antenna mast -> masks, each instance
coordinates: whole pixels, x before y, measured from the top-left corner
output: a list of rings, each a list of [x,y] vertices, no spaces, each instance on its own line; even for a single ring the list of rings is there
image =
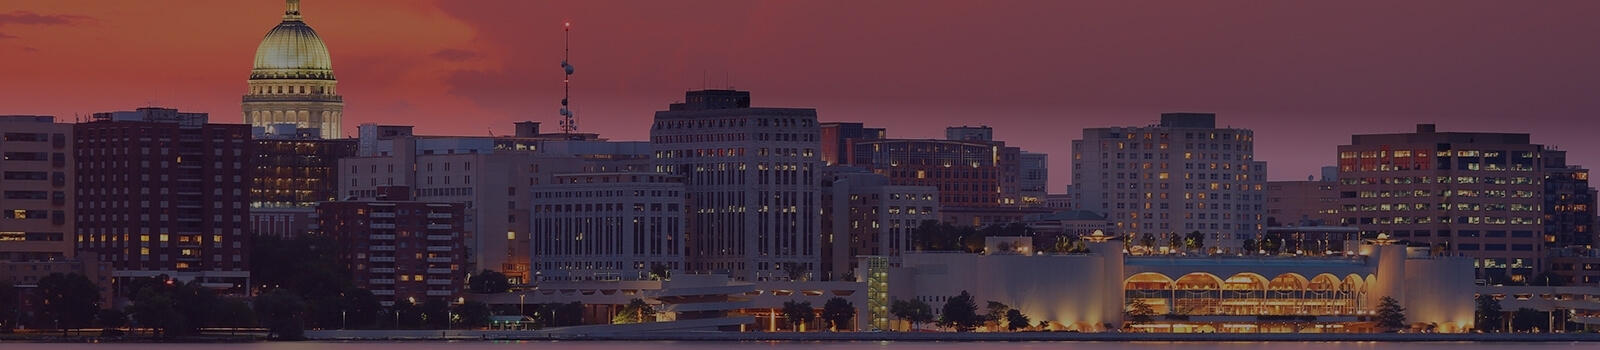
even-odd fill
[[[563,81],[564,96],[561,102],[562,106],[559,113],[563,118],[560,122],[560,127],[563,133],[569,134],[578,130],[578,126],[574,118],[574,113],[569,109],[570,89],[570,77],[574,72],[574,67],[567,62],[570,57],[570,22],[565,23],[564,32],[565,41],[564,46],[564,57],[561,66],[565,75]]]

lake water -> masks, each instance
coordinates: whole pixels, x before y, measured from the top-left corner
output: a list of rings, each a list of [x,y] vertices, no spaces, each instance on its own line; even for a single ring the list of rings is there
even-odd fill
[[[271,342],[236,344],[209,343],[191,344],[106,343],[96,344],[61,343],[0,343],[0,349],[83,350],[127,349],[132,350],[188,350],[211,349],[246,350],[505,350],[518,349],[605,350],[734,350],[752,349],[773,350],[966,350],[989,349],[1155,350],[1162,349],[1204,350],[1215,349],[1238,350],[1265,349],[1349,349],[1372,350],[1398,349],[1417,350],[1522,350],[1593,349],[1600,348],[1596,343],[1550,342],[1543,343],[1477,342],[709,342],[653,341],[628,342],[614,341],[506,341],[502,342],[480,341],[408,341],[404,342]]]

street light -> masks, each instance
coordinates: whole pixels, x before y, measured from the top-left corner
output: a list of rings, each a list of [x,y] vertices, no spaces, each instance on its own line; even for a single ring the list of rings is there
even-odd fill
[[[341,310],[341,330],[347,330],[347,310]]]

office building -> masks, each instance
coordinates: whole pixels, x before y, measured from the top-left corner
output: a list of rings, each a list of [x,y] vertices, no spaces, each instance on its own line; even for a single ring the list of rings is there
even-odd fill
[[[276,133],[261,132],[260,128],[254,128],[255,165],[251,170],[252,180],[250,230],[257,234],[292,236],[309,232],[309,226],[316,223],[310,216],[318,202],[339,200],[338,186],[342,173],[337,171],[338,159],[356,155],[356,139],[321,139],[311,135],[299,135],[292,132]],[[288,130],[289,125],[277,125]]]
[[[530,190],[531,203],[532,267],[544,281],[623,280],[651,280],[653,270],[680,271],[684,263],[687,219],[691,210],[688,206],[683,176],[645,172],[610,172],[606,173],[579,173],[555,175],[550,183],[533,186]]]
[[[1203,113],[1163,113],[1159,124],[1140,127],[1113,127],[1084,129],[1082,139],[1073,141],[1071,201],[1074,209],[1087,210],[1102,214],[1115,223],[1119,232],[1130,238],[1186,234],[1198,231],[1207,235],[1207,242],[1230,251],[1240,250],[1244,240],[1260,238],[1265,222],[1264,214],[1266,163],[1253,160],[1254,134],[1250,129],[1216,127],[1216,115]]]
[[[1048,154],[1024,151],[1019,154],[1019,178],[1018,182],[1020,199],[1020,203],[1025,206],[1047,206],[1049,172],[1048,171]]]
[[[75,212],[73,202],[76,196],[73,180],[75,159],[72,148],[73,124],[59,124],[50,116],[0,116],[0,176],[0,191],[4,192],[0,199],[0,260],[17,262],[66,260],[73,257],[76,220],[72,217]]]
[[[988,127],[963,127],[947,127],[945,139],[858,139],[849,143],[849,165],[865,168],[889,178],[891,184],[901,186],[931,186],[938,189],[942,221],[961,225],[984,226],[1020,221],[1025,215],[1048,213],[1049,209],[1028,207],[1021,194],[1024,174],[1023,153],[1019,148],[1006,146],[1004,142],[992,140],[992,129]],[[1030,169],[1038,177],[1047,178],[1042,159],[1037,159]]]
[[[684,176],[694,211],[690,221],[686,271],[693,273],[725,271],[738,280],[755,281],[775,278],[786,279],[785,266],[798,264],[799,268],[813,273],[819,270],[821,235],[820,201],[818,188],[821,163],[818,155],[820,144],[816,110],[808,108],[751,108],[750,92],[729,90],[687,91],[685,102],[672,104],[667,111],[656,111],[650,133],[656,171]]]
[[[1338,211],[1340,207],[1339,198],[1338,183],[1332,179],[1326,179],[1319,181],[1267,181],[1266,186],[1266,226],[1336,225],[1340,225]]]
[[[296,133],[304,133],[327,139],[340,138],[343,101],[337,90],[337,83],[331,67],[331,59],[325,44],[315,31],[302,20],[299,0],[287,0],[284,14],[280,23],[265,35],[258,46],[248,83],[249,89],[242,99],[241,105],[245,124],[275,133],[285,130]],[[290,125],[288,130],[277,125]]]
[[[1573,246],[1592,247],[1595,243],[1596,189],[1589,184],[1587,169],[1566,163],[1566,151],[1554,150],[1545,150],[1542,156],[1544,163],[1544,190],[1543,221],[1545,228],[1545,242],[1551,248]]]
[[[92,121],[73,125],[75,162],[77,250],[97,253],[101,259],[112,262],[113,276],[120,280],[165,275],[185,281],[198,280],[204,285],[227,292],[244,292],[249,276],[249,187],[254,158],[249,126],[237,124],[209,124],[206,113],[189,113],[171,109],[152,107],[128,111],[95,113]]]
[[[825,122],[820,124],[821,150],[821,158],[825,166],[831,166],[849,163],[849,146],[854,140],[863,139],[884,139],[888,137],[885,128],[869,128],[858,122]]]
[[[1350,144],[1338,146],[1338,157],[1341,224],[1358,226],[1367,238],[1385,232],[1396,239],[1432,246],[1435,255],[1464,255],[1474,258],[1480,278],[1508,277],[1514,281],[1535,275],[1544,268],[1545,227],[1542,223],[1544,162],[1542,145],[1530,143],[1529,134],[1512,133],[1437,132],[1434,124],[1419,124],[1415,133],[1354,135]]]

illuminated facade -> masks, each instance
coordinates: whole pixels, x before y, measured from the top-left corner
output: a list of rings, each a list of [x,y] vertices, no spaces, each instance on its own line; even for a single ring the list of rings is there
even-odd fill
[[[558,175],[548,184],[533,186],[530,192],[531,202],[532,267],[547,281],[590,280],[647,280],[654,266],[660,265],[669,271],[680,271],[684,261],[687,206],[682,176],[646,172],[584,173]]]
[[[418,304],[427,299],[441,299],[453,302],[462,295],[466,277],[464,237],[461,222],[464,213],[462,204],[409,201],[406,195],[410,190],[403,187],[389,188],[396,196],[389,200],[324,202],[317,206],[319,228],[326,234],[336,239],[342,247],[341,260],[351,272],[356,285],[373,293],[384,307],[393,306],[395,301],[408,300]]]
[[[1121,242],[1091,238],[1090,253],[1065,255],[913,253],[904,255],[904,278],[890,274],[889,295],[903,300],[918,299],[936,307],[965,290],[979,301],[991,300],[1005,303],[1036,320],[1047,321],[1051,330],[1108,331],[1108,327],[1148,332],[1375,332],[1373,316],[1382,297],[1396,298],[1406,310],[1407,321],[1419,329],[1435,323],[1439,332],[1461,332],[1473,327],[1473,278],[1470,258],[1431,257],[1425,250],[1372,241],[1345,255],[1317,257],[1267,257],[1212,255],[1147,257],[1123,255]],[[1130,322],[1126,314],[1129,303],[1145,303],[1153,312],[1150,322]]]
[[[1497,133],[1437,132],[1434,124],[1418,124],[1415,133],[1354,135],[1350,144],[1338,146],[1339,212],[1342,225],[1359,226],[1367,238],[1385,232],[1396,239],[1431,245],[1437,255],[1464,255],[1475,258],[1481,278],[1509,277],[1512,281],[1533,276],[1545,269],[1546,231],[1542,221],[1544,201],[1544,146],[1531,143],[1529,134]]]
[[[1234,251],[1241,249],[1244,240],[1259,238],[1264,228],[1264,188],[1267,172],[1265,162],[1254,161],[1254,133],[1249,129],[1217,128],[1215,113],[1163,113],[1159,124],[1142,127],[1085,128],[1081,139],[1073,141],[1071,200],[1074,209],[1099,212],[1116,224],[1118,232],[1132,237],[1155,236],[1200,232],[1207,235],[1208,245]]]
[[[249,80],[249,88],[241,103],[245,124],[274,133],[284,130],[277,125],[292,125],[293,132],[304,132],[328,139],[341,138],[342,98],[338,93],[327,48],[316,32],[303,21],[299,9],[299,0],[287,0],[287,6],[281,23],[266,34],[258,47]]]
[[[656,112],[650,134],[656,172],[684,175],[694,210],[689,221],[686,272],[729,271],[733,279],[745,281],[788,279],[783,267],[787,264],[797,264],[813,274],[819,270],[821,227],[819,188],[821,162],[818,153],[821,145],[816,110],[807,108],[751,108],[749,92],[729,90],[687,91],[685,102],[670,105],[669,110]]]
[[[75,157],[72,151],[72,124],[55,123],[55,118],[47,116],[0,116],[0,185],[4,195],[0,199],[0,261],[54,261],[70,259],[74,254],[74,213],[75,185],[73,181]]]

